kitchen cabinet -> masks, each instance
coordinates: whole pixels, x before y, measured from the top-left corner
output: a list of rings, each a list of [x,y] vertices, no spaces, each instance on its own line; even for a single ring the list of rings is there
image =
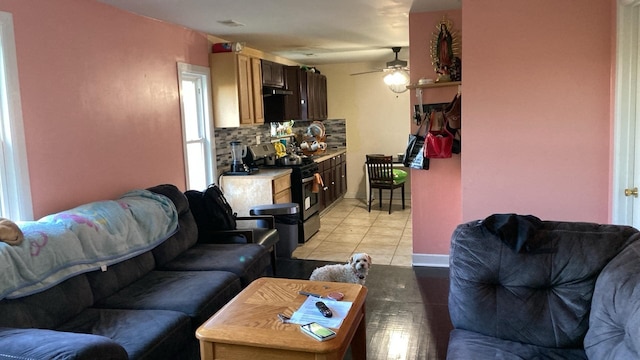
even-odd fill
[[[261,60],[262,82],[263,86],[269,86],[281,88],[285,87],[284,74],[284,66],[281,64],[266,60]]]
[[[273,202],[274,204],[283,203],[290,203],[292,199],[291,196],[291,176],[282,176],[277,178],[272,181],[272,186]]]
[[[251,175],[237,176],[223,175],[220,181],[220,185],[232,209],[240,216],[249,216],[249,210],[255,206],[291,202],[291,169],[260,169],[260,171]]]
[[[308,105],[307,114],[307,120],[323,120],[327,118],[327,100],[326,77],[324,75],[311,72],[306,72],[307,96]]]
[[[297,66],[287,66],[284,71],[285,75],[285,84],[286,88],[293,91],[295,95],[286,97],[289,102],[285,102],[285,110],[289,116],[286,118],[302,120],[326,120],[328,115],[327,108],[327,81],[325,75],[302,70]]]
[[[302,119],[301,115],[303,110],[301,99],[301,86],[300,81],[301,71],[298,66],[286,66],[284,69],[284,76],[285,86],[287,89],[292,91],[292,95],[290,95],[283,97],[284,105],[284,115],[283,119]],[[306,100],[304,106],[304,110],[306,113]]]
[[[320,192],[320,197],[319,202],[321,211],[329,207],[334,202],[339,199],[345,194],[347,189],[346,172],[346,153],[339,153],[324,160],[320,159],[321,160],[318,164],[320,170],[318,170],[322,177],[326,189]]]
[[[215,127],[237,127],[242,125],[264,124],[264,111],[262,93],[262,71],[260,59],[240,53],[228,52],[211,54],[210,59],[214,121]]]

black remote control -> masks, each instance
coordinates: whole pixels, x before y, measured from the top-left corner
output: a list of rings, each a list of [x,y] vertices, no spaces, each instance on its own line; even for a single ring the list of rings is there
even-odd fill
[[[332,317],[332,312],[324,303],[319,301],[319,302],[314,303],[320,312],[324,317]]]

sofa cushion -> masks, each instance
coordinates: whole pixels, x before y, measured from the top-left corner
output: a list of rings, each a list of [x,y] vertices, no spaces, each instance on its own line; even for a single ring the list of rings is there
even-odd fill
[[[17,299],[3,299],[0,303],[0,327],[35,328],[54,328],[74,317],[93,304],[93,298],[90,286],[84,274],[75,276],[45,291]]]
[[[451,332],[449,342],[447,353],[447,359],[450,360],[513,359],[520,359],[527,360],[531,359],[560,360],[586,360],[587,358],[583,349],[579,348],[570,348],[566,349],[550,348],[521,343],[497,338],[466,330],[456,329]]]
[[[126,350],[130,359],[164,359],[177,358],[176,354],[190,344],[194,336],[189,317],[182,313],[174,311],[158,310],[122,310],[89,308],[70,321],[61,326],[57,330],[64,331],[99,335],[107,337],[119,344]]]
[[[458,226],[452,237],[450,257],[450,280],[449,311],[454,327],[508,340],[548,347],[569,348],[582,347],[582,342],[588,326],[588,318],[595,281],[602,268],[630,242],[629,238],[638,231],[630,227],[581,223],[542,221],[538,229],[532,232],[516,229],[512,231],[489,229],[480,220]],[[524,242],[505,241],[499,234],[528,234]],[[513,243],[518,243],[519,252],[513,251]],[[527,224],[526,220],[504,223]]]
[[[590,319],[590,326],[585,338],[584,344],[587,355],[593,359],[640,359],[640,240],[640,235],[633,236],[636,241],[624,250],[605,267],[597,280],[593,297]]]
[[[120,289],[127,286],[145,275],[154,269],[155,265],[154,258],[150,251],[136,257],[111,266],[102,271],[95,271],[86,274],[93,293],[94,302],[100,301],[106,297],[112,295]]]
[[[89,334],[82,334],[40,329],[20,329],[0,328],[0,359],[64,359],[87,360],[127,360],[128,356],[123,347],[107,337]]]
[[[268,252],[263,246],[255,244],[199,244],[187,250],[171,261],[161,266],[161,269],[167,270],[190,271],[206,271],[215,270],[231,272],[240,277],[243,288],[250,283],[261,276],[270,264],[270,260]]]
[[[183,252],[196,244],[198,237],[198,230],[194,219],[189,208],[189,204],[184,194],[178,188],[173,185],[167,184],[163,184],[147,189],[153,192],[164,195],[173,201],[178,213],[179,225],[179,231],[161,244],[152,250],[155,260],[158,265],[162,265],[170,261]]]
[[[239,278],[232,273],[219,271],[152,271],[142,278],[111,296],[97,303],[95,307],[118,309],[138,309],[175,310],[189,315],[192,319],[193,330],[203,323],[242,290]]]

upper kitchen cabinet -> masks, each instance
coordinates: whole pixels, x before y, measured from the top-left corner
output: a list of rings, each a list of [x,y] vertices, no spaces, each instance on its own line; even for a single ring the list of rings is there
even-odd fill
[[[262,93],[262,66],[261,59],[240,53],[230,52],[216,53],[210,55],[210,63],[215,127],[236,127],[243,125],[264,124],[264,111]]]
[[[281,64],[266,60],[261,60],[262,68],[262,83],[264,86],[268,86],[280,88],[284,88],[285,84],[283,71],[285,67]]]
[[[326,76],[312,72],[306,72],[307,82],[307,102],[308,100],[307,116],[309,120],[322,120],[327,119],[327,89]]]
[[[286,110],[289,119],[308,120],[325,120],[327,117],[327,89],[326,76],[316,73],[303,70],[297,66],[286,66],[284,70],[285,84],[286,88],[293,91],[294,95],[288,96],[285,100]]]

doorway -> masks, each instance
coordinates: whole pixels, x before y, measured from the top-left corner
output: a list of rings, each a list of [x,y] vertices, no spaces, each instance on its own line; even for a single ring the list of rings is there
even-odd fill
[[[640,139],[640,127],[638,123],[640,116],[640,103],[638,99],[640,92],[640,60],[638,43],[640,39],[640,0],[627,0],[618,2],[617,18],[616,90],[614,114],[614,152],[612,222],[618,224],[630,225],[640,229],[640,200],[637,194],[637,189],[640,185],[640,146],[636,146],[636,141]]]

